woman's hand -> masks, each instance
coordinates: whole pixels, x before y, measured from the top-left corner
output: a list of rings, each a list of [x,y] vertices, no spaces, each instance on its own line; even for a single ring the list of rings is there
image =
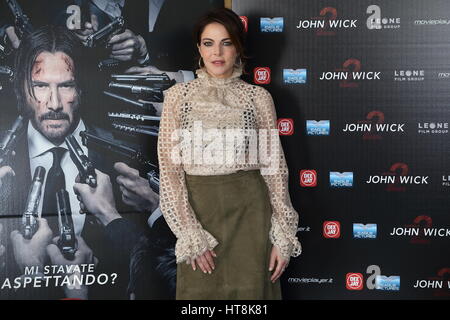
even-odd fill
[[[279,250],[276,246],[273,246],[272,249],[270,259],[269,267],[269,271],[275,270],[272,274],[271,278],[270,280],[274,283],[281,275],[285,270],[289,262],[289,261],[284,259],[281,254]]]
[[[207,273],[211,274],[211,272],[215,269],[215,265],[213,259],[213,257],[217,257],[216,253],[212,250],[207,250],[206,252],[198,257],[194,260],[192,260],[191,265],[194,271],[196,270],[196,264],[198,265],[201,270],[205,273]]]

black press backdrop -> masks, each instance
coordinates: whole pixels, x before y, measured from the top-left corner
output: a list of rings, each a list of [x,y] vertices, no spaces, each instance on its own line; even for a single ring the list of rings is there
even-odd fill
[[[450,37],[450,2],[442,0],[377,0],[324,1],[320,0],[233,0],[232,9],[248,22],[248,53],[251,57],[248,67],[250,82],[268,80],[268,73],[260,69],[254,77],[255,68],[270,68],[270,83],[261,85],[268,89],[274,98],[278,118],[292,123],[279,127],[282,141],[290,172],[290,193],[293,204],[300,216],[298,236],[303,246],[302,256],[292,259],[282,281],[284,299],[449,299],[450,258],[447,254],[450,240],[449,162],[448,125],[450,118]],[[329,126],[324,135],[309,135],[306,126],[308,120],[326,120]],[[301,186],[301,170],[316,170],[316,186]],[[352,173],[353,180],[343,177],[351,186],[336,186],[336,180],[330,180],[330,172]],[[283,69],[297,69],[296,83],[285,83]],[[367,238],[358,238],[353,224],[365,224],[360,229]],[[304,175],[305,182],[314,175]],[[356,79],[358,75],[368,79]]]

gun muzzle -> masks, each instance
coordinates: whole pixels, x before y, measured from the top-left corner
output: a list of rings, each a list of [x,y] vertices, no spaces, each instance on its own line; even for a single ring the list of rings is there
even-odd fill
[[[140,125],[136,126],[114,122],[113,121],[112,126],[113,128],[123,132],[130,133],[138,133],[146,135],[158,137],[159,133],[159,127],[155,126],[144,126]]]
[[[154,114],[155,114],[157,110],[156,109],[151,103],[143,102],[136,101],[122,96],[106,91],[104,91],[104,94],[108,96],[127,103],[141,108]]]
[[[26,206],[22,218],[22,234],[25,239],[31,239],[37,230],[38,226],[37,218],[38,216],[38,209],[40,202],[42,191],[42,187],[46,172],[45,168],[38,166],[35,170],[32,183],[30,189],[26,203]]]
[[[155,170],[152,170],[147,173],[147,177],[149,184],[151,188],[155,193],[159,194],[159,188],[160,184],[159,175]]]
[[[160,94],[162,90],[151,88],[152,87],[134,85],[118,83],[114,82],[110,82],[109,85],[110,88],[117,88],[126,89],[130,91],[135,94],[145,94],[143,93],[151,94],[155,93],[156,94]]]
[[[101,29],[87,37],[87,38],[84,43],[85,46],[91,48],[96,47],[102,44],[105,44],[109,37],[114,34],[120,31],[124,27],[125,23],[124,18],[122,17],[118,17],[110,23]]]
[[[8,77],[9,81],[12,81],[14,76],[14,73],[11,68],[10,68],[6,66],[0,66],[0,75]]]
[[[92,163],[86,155],[74,136],[70,134],[65,140],[67,145],[69,149],[70,155],[72,160],[76,166],[79,172],[80,180],[83,183],[87,184],[93,188],[97,187],[97,181],[96,176],[95,169]]]
[[[75,236],[74,226],[73,222],[69,195],[67,191],[62,189],[56,193],[58,213],[58,217],[60,237],[58,241],[58,246],[61,252],[65,258],[69,260],[73,260],[76,252],[78,244],[77,240]]]
[[[132,83],[146,86],[149,85],[153,88],[166,90],[177,82],[173,79],[169,79],[171,78],[165,73],[160,74],[146,74],[142,75],[124,74],[112,74],[111,77],[114,81],[123,82],[130,82]]]
[[[22,129],[24,125],[24,120],[22,116],[18,116],[14,122],[11,128],[6,133],[0,142],[0,166],[4,165],[3,164],[12,153],[13,152],[18,138],[21,134],[23,132]]]
[[[112,118],[125,119],[141,121],[160,121],[162,117],[143,115],[144,114],[124,113],[120,113],[108,112],[108,117]]]
[[[119,67],[121,63],[121,61],[116,59],[110,58],[102,60],[98,64],[98,69],[101,71],[105,71]]]

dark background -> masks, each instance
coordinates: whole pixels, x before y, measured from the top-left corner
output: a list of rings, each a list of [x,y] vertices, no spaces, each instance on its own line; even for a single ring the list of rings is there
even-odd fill
[[[418,289],[412,288],[418,279],[449,280],[450,259],[447,255],[450,237],[427,237],[425,243],[415,243],[412,236],[389,236],[393,228],[414,225],[414,219],[419,216],[431,217],[432,227],[443,228],[450,226],[449,197],[450,188],[442,185],[442,178],[450,174],[449,159],[448,128],[446,134],[418,134],[418,122],[450,122],[449,94],[450,80],[438,78],[438,73],[450,71],[449,31],[450,24],[434,25],[415,25],[414,20],[448,19],[450,12],[450,2],[441,0],[381,0],[377,1],[357,0],[338,1],[296,0],[234,0],[232,6],[237,14],[248,17],[248,54],[252,57],[247,69],[250,73],[247,80],[253,81],[253,68],[258,67],[271,67],[271,83],[264,85],[274,97],[278,118],[292,118],[294,122],[294,135],[281,137],[290,171],[290,192],[292,201],[300,216],[300,227],[310,230],[297,232],[303,247],[302,256],[292,259],[282,281],[284,299],[449,299],[450,290]],[[342,69],[345,61],[350,58],[360,60],[362,71],[381,71],[381,80],[354,81],[359,85],[354,88],[342,88],[339,80],[319,81],[322,72]],[[344,124],[365,121],[368,113],[375,110],[383,112],[385,123],[405,123],[403,132],[379,133],[379,139],[364,139],[364,132],[343,132]],[[357,28],[327,30],[336,31],[334,35],[317,36],[317,29],[297,29],[300,20],[313,20],[327,7],[336,8],[336,19],[357,19]],[[429,176],[427,185],[404,185],[404,191],[388,191],[389,184],[365,184],[370,175],[381,175],[388,172],[397,176],[402,172],[390,168],[398,162],[408,166],[408,175]],[[370,275],[366,271],[369,265],[378,265],[383,276],[400,276],[400,291],[384,291],[367,288],[366,281]],[[366,25],[368,17],[367,8],[373,4],[380,6],[382,18],[400,18],[400,29],[369,30]],[[329,171],[354,172],[353,188],[330,188],[329,183]],[[330,120],[330,136],[306,136],[306,120]],[[377,223],[377,239],[353,239],[353,223]],[[260,17],[284,17],[284,31],[279,33],[260,32]],[[307,82],[303,84],[283,84],[282,69],[307,69]],[[424,70],[424,81],[394,81],[394,70]],[[315,169],[318,175],[318,185],[312,188],[300,187],[299,172],[303,169]],[[339,239],[327,239],[322,235],[323,221],[340,221],[342,234]],[[360,291],[346,290],[346,273],[363,273],[365,287]],[[294,283],[302,278],[333,279],[332,283],[320,284]],[[327,22],[331,15],[326,14],[322,17]],[[423,226],[423,221],[414,227]]]

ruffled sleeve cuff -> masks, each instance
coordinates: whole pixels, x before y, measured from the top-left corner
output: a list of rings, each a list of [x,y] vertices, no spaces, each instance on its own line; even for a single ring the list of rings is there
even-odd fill
[[[302,252],[302,248],[301,244],[295,234],[296,233],[287,233],[276,223],[272,223],[272,227],[270,233],[270,239],[272,244],[278,247],[283,258],[284,259],[289,261],[290,257],[295,257],[299,256]]]
[[[187,264],[190,264],[192,260],[196,258],[201,255],[208,250],[211,250],[218,245],[218,242],[210,233],[203,229],[196,229],[198,230],[187,231],[182,237],[178,238],[175,248],[176,262],[177,264],[186,261]]]

